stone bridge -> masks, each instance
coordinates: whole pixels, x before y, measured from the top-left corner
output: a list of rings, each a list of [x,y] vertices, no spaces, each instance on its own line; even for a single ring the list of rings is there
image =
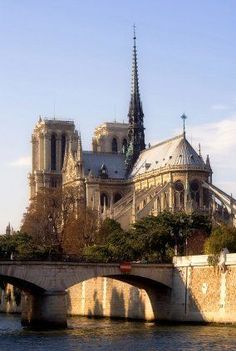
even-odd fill
[[[72,286],[88,279],[99,277],[108,277],[132,284],[137,287],[145,289],[149,296],[154,311],[158,310],[158,316],[160,316],[164,306],[169,298],[172,285],[173,266],[170,264],[142,264],[136,263],[128,264],[123,270],[120,264],[106,264],[63,262],[44,262],[6,261],[0,263],[0,277],[4,282],[9,283],[19,288],[24,292],[22,306],[22,324],[35,327],[65,327],[67,323],[66,320],[67,309],[66,302],[66,290]],[[160,309],[159,298],[162,302],[162,306]]]

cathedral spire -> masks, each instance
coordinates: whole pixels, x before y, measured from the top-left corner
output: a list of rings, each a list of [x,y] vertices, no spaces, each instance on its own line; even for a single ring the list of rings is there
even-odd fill
[[[131,90],[131,96],[128,115],[129,120],[128,143],[128,148],[126,156],[126,161],[127,173],[130,172],[134,164],[138,158],[140,153],[145,147],[145,141],[143,121],[144,115],[141,102],[139,88],[138,67],[137,58],[136,35],[136,28],[134,24],[133,45],[132,73]]]

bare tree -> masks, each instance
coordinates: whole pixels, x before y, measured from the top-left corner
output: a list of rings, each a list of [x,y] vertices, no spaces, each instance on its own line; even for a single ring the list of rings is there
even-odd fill
[[[50,246],[59,246],[59,242],[60,240],[59,235],[62,222],[61,210],[62,206],[62,192],[58,189],[52,189],[44,188],[38,192],[35,198],[31,202],[25,214],[24,214],[21,228],[21,232],[25,232],[33,237],[35,244],[39,245]]]
[[[21,231],[27,233],[33,237],[35,244],[50,248],[55,251],[55,250],[60,251],[66,254],[79,256],[85,246],[92,244],[94,240],[98,222],[96,211],[86,208],[84,201],[78,197],[78,189],[75,187],[67,187],[61,190],[57,188],[53,189],[43,188],[31,202],[24,216]]]

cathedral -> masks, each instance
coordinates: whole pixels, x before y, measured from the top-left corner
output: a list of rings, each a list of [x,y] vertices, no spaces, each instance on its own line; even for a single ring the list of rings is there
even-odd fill
[[[132,223],[151,214],[156,215],[163,210],[207,213],[214,217],[235,224],[236,202],[233,198],[212,184],[212,171],[209,156],[204,160],[200,151],[196,151],[187,140],[185,129],[185,115],[180,116],[183,120],[183,132],[179,135],[152,146],[147,146],[145,142],[144,114],[139,89],[136,38],[134,33],[133,46],[131,94],[127,123],[106,122],[96,128],[92,141],[92,151],[83,150],[81,137],[76,130],[74,122],[63,120],[39,118],[32,135],[32,171],[29,177],[30,183],[30,195],[32,200],[41,188],[47,187],[58,188],[73,187],[76,191],[78,200],[88,207],[97,210],[100,218],[104,219],[108,217],[117,220],[125,230]]]

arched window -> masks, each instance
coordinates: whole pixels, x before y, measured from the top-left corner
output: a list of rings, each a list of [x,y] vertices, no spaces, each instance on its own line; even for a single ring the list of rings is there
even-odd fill
[[[125,155],[126,154],[128,146],[128,143],[126,138],[124,138],[122,144],[122,151]]]
[[[53,134],[51,136],[51,170],[56,170],[56,136],[57,135]]]
[[[208,189],[204,188],[203,189],[203,204],[204,208],[209,208],[210,202],[210,194]]]
[[[117,140],[118,139],[114,138],[112,140],[112,151],[113,153],[117,153],[118,149]]]
[[[100,197],[101,211],[102,209],[102,212],[104,207],[108,207],[109,205],[109,198],[107,194],[105,193],[101,193]]]
[[[66,136],[64,133],[61,138],[61,169],[63,166],[65,153],[66,145]]]
[[[200,186],[198,180],[194,180],[190,182],[190,192],[191,196],[192,204],[193,209],[195,209],[199,207],[200,201]]]
[[[122,197],[123,196],[119,193],[115,193],[114,198],[114,203],[118,202]]]
[[[184,187],[183,183],[179,180],[175,182],[174,187],[174,193],[175,209],[178,210],[183,210],[184,208]]]

